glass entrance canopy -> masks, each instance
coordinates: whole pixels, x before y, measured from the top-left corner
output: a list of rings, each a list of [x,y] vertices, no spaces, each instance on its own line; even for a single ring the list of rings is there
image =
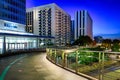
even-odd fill
[[[0,54],[2,54],[9,51],[17,51],[23,49],[21,50],[32,49],[39,48],[41,43],[39,41],[42,39],[54,39],[54,37],[52,37],[40,36],[29,33],[14,32],[10,31],[5,31],[5,32],[1,30],[0,31]]]

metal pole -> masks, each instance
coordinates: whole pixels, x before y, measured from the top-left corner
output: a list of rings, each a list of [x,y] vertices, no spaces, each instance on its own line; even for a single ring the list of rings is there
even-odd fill
[[[56,50],[55,48],[54,55],[54,60],[56,64]]]
[[[47,58],[49,58],[49,56],[50,52],[48,48],[47,48],[46,52],[47,50]]]
[[[67,54],[65,52],[64,57],[64,63],[65,63],[64,67],[67,67]]]
[[[65,67],[64,55],[65,55],[63,50],[62,53],[62,66]]]
[[[68,55],[66,53],[66,67],[68,67],[68,58],[67,57]]]
[[[101,53],[99,51],[99,80],[103,80],[101,78],[101,73],[102,75],[101,70]]]
[[[48,48],[46,48],[46,53],[48,57]]]
[[[78,73],[78,51],[76,51],[76,73]]]
[[[105,54],[104,56],[105,53],[103,51],[102,58],[102,71],[101,69],[102,73],[101,71],[102,75],[102,80],[104,80],[103,76],[104,74],[104,58]]]
[[[99,53],[99,62],[100,66],[99,75],[99,80],[103,80],[104,78],[103,79],[104,69],[104,54],[106,53],[102,52],[104,53]]]
[[[50,49],[50,58],[52,61],[52,49]]]

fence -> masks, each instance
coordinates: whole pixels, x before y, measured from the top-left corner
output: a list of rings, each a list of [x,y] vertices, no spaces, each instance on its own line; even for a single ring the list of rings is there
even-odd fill
[[[79,49],[77,50],[67,49],[69,50],[63,50],[59,49],[49,48],[50,49],[46,49],[47,53],[47,58],[52,62],[64,68],[66,68],[78,74],[81,74],[83,76],[89,78],[87,79],[91,79],[98,80],[96,79],[103,80],[118,80],[120,79],[120,75],[119,71],[117,72],[115,71],[114,73],[110,73],[112,70],[113,69],[119,68],[120,64],[119,65],[119,61],[116,61],[110,58],[110,54],[104,52],[96,51],[83,51]],[[112,75],[114,74],[114,76],[110,76]],[[108,73],[109,71],[109,75]],[[119,76],[118,74],[119,72]]]

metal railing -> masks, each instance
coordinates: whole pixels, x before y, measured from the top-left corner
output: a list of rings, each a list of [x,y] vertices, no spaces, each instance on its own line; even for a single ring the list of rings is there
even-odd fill
[[[119,61],[112,60],[109,56],[111,53],[110,54],[105,52],[99,51],[84,51],[77,49],[79,50],[72,49],[74,50],[70,49],[71,50],[60,49],[48,48],[50,49],[46,49],[47,54],[47,58],[52,62],[56,64],[62,66],[60,67],[67,68],[69,70],[70,70],[87,78],[93,80],[106,80],[106,78],[109,78],[109,79],[110,80],[115,80],[120,79],[116,77],[114,78],[112,77],[111,79],[110,77],[112,76],[109,76],[113,74],[111,73],[110,75],[106,74],[112,71],[113,70],[107,68],[111,68],[109,67],[114,66],[114,70],[117,66],[118,68],[120,65],[119,66]]]

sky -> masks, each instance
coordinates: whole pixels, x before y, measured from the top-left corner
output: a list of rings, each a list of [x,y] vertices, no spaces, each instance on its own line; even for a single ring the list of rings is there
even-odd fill
[[[65,11],[69,14],[71,15],[71,19],[74,20],[74,16],[76,11],[83,10],[87,10],[89,13],[93,21],[93,33],[94,35],[105,34],[116,34],[120,33],[120,0],[26,0],[26,8],[30,8],[43,5],[53,3],[55,3]]]

